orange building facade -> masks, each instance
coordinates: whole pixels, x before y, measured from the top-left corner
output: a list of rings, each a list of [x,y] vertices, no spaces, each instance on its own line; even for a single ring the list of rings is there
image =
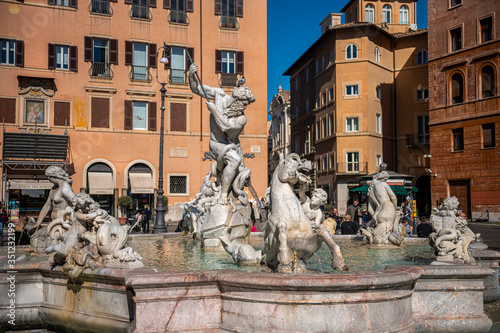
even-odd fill
[[[2,22],[0,26],[1,57],[0,72],[0,116],[3,120],[4,133],[25,134],[25,136],[3,135],[3,155],[2,200],[28,215],[36,215],[46,198],[50,185],[44,176],[44,168],[53,164],[65,167],[73,180],[73,190],[89,192],[104,208],[117,213],[117,199],[124,195],[132,195],[136,207],[142,208],[145,203],[154,208],[158,181],[161,113],[160,82],[167,82],[164,117],[165,134],[163,170],[165,196],[169,197],[169,205],[187,201],[198,192],[203,178],[210,168],[209,147],[209,113],[203,100],[191,92],[188,86],[187,72],[190,61],[188,53],[199,66],[203,84],[223,87],[229,95],[238,78],[244,76],[257,101],[246,109],[248,121],[241,139],[246,166],[252,169],[252,183],[258,194],[263,194],[267,184],[267,134],[266,129],[267,97],[267,51],[266,0],[181,0],[147,1],[125,0],[125,3],[105,0],[30,0],[22,2],[5,0],[0,3]],[[169,65],[160,64],[158,58],[164,55],[160,48],[165,43]],[[53,138],[57,141],[58,152],[47,151]],[[35,149],[21,148],[24,142],[30,147]],[[65,146],[66,157],[60,156]],[[22,157],[15,151],[26,152]]]

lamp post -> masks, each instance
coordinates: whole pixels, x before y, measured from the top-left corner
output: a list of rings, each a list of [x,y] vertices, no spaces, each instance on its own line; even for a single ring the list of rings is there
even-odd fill
[[[159,165],[158,169],[159,169],[158,185],[157,196],[157,204],[155,209],[156,213],[156,217],[155,222],[153,229],[153,233],[166,233],[167,231],[165,224],[164,215],[166,210],[163,204],[164,193],[163,188],[163,161],[164,139],[164,121],[165,99],[166,89],[165,87],[166,83],[158,81],[158,73],[159,69],[157,67],[156,76],[156,80],[161,86],[160,93],[161,91],[161,112],[160,135]],[[157,52],[157,58],[161,49],[162,51],[162,57],[159,62],[166,65],[169,61],[166,55],[168,48],[164,41],[162,48],[161,46]]]

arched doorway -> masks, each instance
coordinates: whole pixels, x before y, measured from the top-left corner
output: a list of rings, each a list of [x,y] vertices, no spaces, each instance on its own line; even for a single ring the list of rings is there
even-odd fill
[[[153,174],[151,167],[144,163],[136,163],[130,167],[128,171],[128,194],[133,198],[134,204],[134,208],[142,210],[146,204],[152,209],[154,205],[154,200],[155,186]]]
[[[113,176],[113,171],[110,166],[102,162],[95,162],[87,170],[87,188],[88,192],[93,199],[100,204],[101,208],[109,212],[113,217],[115,214],[115,179]]]

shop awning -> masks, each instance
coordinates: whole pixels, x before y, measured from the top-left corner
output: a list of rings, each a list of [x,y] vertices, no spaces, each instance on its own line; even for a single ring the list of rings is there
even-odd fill
[[[113,181],[113,174],[108,172],[88,172],[89,190],[89,194],[100,195],[98,194],[110,195],[114,194],[115,185]]]
[[[395,194],[399,194],[406,195],[408,194],[408,192],[403,185],[390,185],[391,188]],[[369,188],[369,185],[364,185],[350,190],[350,192],[356,192],[367,193]]]
[[[34,189],[39,190],[52,189],[54,185],[53,183],[48,180],[40,180],[18,179],[10,179],[7,183],[7,187],[10,189]]]
[[[365,185],[358,187],[350,190],[350,192],[358,192],[367,193],[369,186],[370,185]]]
[[[151,173],[129,173],[129,176],[131,188],[131,193],[133,194],[138,193],[136,194],[143,193],[154,193],[154,184],[153,180],[152,175]]]

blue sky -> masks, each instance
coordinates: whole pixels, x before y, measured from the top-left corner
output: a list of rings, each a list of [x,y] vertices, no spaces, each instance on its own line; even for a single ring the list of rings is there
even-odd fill
[[[268,0],[268,15],[267,19],[268,31],[268,100],[267,106],[271,102],[272,98],[276,93],[281,79],[281,84],[284,90],[289,90],[289,76],[281,77],[283,73],[319,38],[321,33],[319,24],[330,12],[339,13],[349,0],[310,0],[311,6],[304,6],[304,1],[294,0]],[[427,0],[419,0],[417,3],[417,22],[418,28],[427,28]]]

